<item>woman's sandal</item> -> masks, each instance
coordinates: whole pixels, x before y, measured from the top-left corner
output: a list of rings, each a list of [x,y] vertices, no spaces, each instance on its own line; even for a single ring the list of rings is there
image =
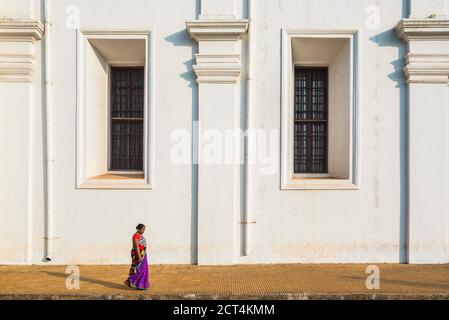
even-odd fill
[[[127,279],[128,280],[124,280],[123,283],[126,287],[131,288],[131,285],[129,280]]]

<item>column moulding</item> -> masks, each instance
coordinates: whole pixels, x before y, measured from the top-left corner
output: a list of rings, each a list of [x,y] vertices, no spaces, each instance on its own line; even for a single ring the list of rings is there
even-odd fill
[[[0,42],[35,42],[41,40],[44,32],[44,26],[41,22],[33,20],[0,20]]]
[[[249,20],[195,20],[193,21],[187,21],[186,24],[187,30],[193,39],[197,41],[205,40],[218,41],[222,40],[237,41],[241,39],[243,35],[247,32],[249,24]]]
[[[449,84],[449,54],[435,53],[419,53],[409,52],[406,58],[406,64],[404,71],[408,83],[422,83]],[[422,20],[408,19],[404,19],[399,22],[395,28],[396,33],[407,43],[413,42],[434,41],[447,41],[449,38],[449,20],[426,19]]]
[[[241,72],[240,53],[205,53],[201,52],[195,55],[197,64],[192,67],[197,77],[197,83],[227,83],[232,84],[237,82]],[[248,30],[249,20],[197,20],[186,22],[187,29],[191,37],[199,43],[204,42],[216,41],[231,42],[238,42]]]
[[[44,32],[44,27],[41,22],[32,20],[0,20],[0,42],[11,43],[11,49],[4,48],[0,53],[0,82],[25,82],[32,83],[34,72],[34,56],[32,46],[35,42],[41,40]],[[29,46],[21,47],[15,47],[14,43],[22,43],[29,44]]]

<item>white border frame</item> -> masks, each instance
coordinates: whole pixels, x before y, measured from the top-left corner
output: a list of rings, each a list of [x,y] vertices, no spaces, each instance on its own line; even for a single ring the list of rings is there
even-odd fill
[[[282,30],[282,80],[281,95],[282,95],[281,112],[281,190],[358,190],[360,187],[360,134],[359,129],[360,109],[359,105],[360,97],[360,64],[359,60],[360,56],[360,49],[358,44],[360,36],[360,31],[343,29],[327,30],[305,29],[289,28]],[[293,93],[292,89],[293,81],[292,71],[295,64],[292,57],[292,38],[343,38],[350,39],[351,53],[351,82],[350,87],[352,92],[351,107],[351,119],[350,166],[351,170],[349,179],[333,179],[326,176],[295,175],[293,168],[293,114],[294,106],[291,97]]]
[[[154,46],[153,42],[154,36],[154,31],[150,29],[140,30],[96,30],[85,29],[81,30],[77,30],[77,40],[76,44],[77,50],[77,84],[76,147],[76,189],[154,189],[154,184],[154,118]],[[145,79],[144,132],[144,179],[92,179],[85,176],[85,155],[84,136],[85,132],[83,119],[85,110],[85,48],[86,42],[90,39],[140,39],[145,40],[146,45],[145,62]],[[108,170],[105,174],[110,173]]]

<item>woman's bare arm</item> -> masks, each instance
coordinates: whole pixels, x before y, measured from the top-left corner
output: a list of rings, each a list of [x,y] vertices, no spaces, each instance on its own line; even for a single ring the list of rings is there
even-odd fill
[[[142,259],[140,251],[138,245],[138,241],[137,239],[133,239],[134,246],[136,249],[139,259],[140,262]]]

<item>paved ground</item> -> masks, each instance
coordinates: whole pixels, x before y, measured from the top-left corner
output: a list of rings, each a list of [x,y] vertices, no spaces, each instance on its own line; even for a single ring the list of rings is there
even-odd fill
[[[219,267],[159,265],[150,267],[151,290],[143,292],[129,289],[122,285],[128,270],[128,266],[80,266],[80,290],[66,290],[66,266],[0,266],[0,299],[71,299],[75,298],[94,299],[276,299],[440,299],[449,299],[449,265],[416,266],[408,265],[379,265],[381,276],[381,289],[374,291],[367,290],[365,284],[367,276],[365,272],[367,265],[262,265]]]

